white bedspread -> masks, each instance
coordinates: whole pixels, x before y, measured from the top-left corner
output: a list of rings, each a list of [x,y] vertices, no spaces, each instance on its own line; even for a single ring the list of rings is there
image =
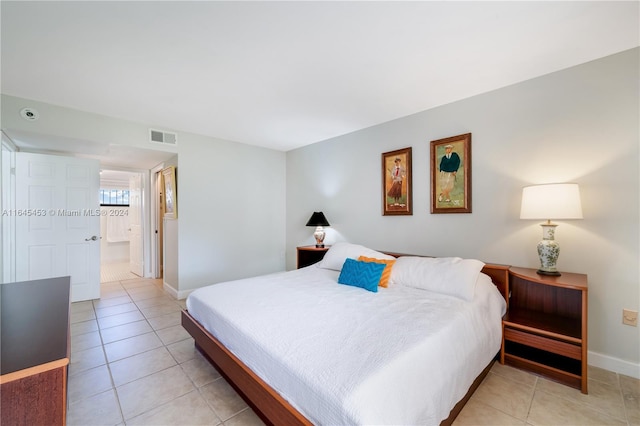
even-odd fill
[[[436,425],[448,416],[451,409],[464,395],[475,378],[499,351],[501,338],[501,319],[505,309],[505,301],[486,275],[478,283],[474,302],[423,290],[392,285],[375,293],[337,283],[338,272],[310,266],[302,269],[213,285],[196,290],[187,299],[188,312],[248,366],[316,425],[350,425],[354,424],[387,425]]]

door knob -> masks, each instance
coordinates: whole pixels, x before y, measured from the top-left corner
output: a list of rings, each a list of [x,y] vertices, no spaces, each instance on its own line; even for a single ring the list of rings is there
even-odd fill
[[[98,237],[94,235],[95,236],[89,237],[91,238],[86,238],[85,241],[95,241],[99,238]]]

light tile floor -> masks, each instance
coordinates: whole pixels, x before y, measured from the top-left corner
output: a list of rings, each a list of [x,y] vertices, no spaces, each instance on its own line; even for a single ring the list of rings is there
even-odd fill
[[[580,391],[514,368],[502,365],[496,362],[490,372],[454,422],[454,426],[482,425],[640,425],[640,380],[632,378],[594,367],[589,367],[589,395],[584,395]]]
[[[231,387],[194,347],[193,340],[180,325],[180,313],[185,301],[177,301],[164,292],[160,280],[132,279],[101,284],[101,300],[72,303],[71,345],[72,349],[68,393],[69,404],[67,419],[69,425],[263,425],[261,421]],[[455,421],[456,426],[477,425],[640,425],[640,380],[635,379],[593,367],[589,369],[589,395],[583,395],[579,391],[513,368],[496,364]]]
[[[135,274],[130,271],[131,267],[129,262],[118,262],[116,263],[101,263],[100,267],[101,279],[100,283],[106,283],[116,281],[135,279],[140,278]]]
[[[184,306],[184,301],[177,301],[163,291],[161,280],[134,279],[125,281],[102,283],[100,300],[73,303],[71,309],[71,360],[69,370],[67,423],[73,425],[221,425],[231,426],[263,424],[257,416],[195,348],[193,340],[180,324],[180,312]]]

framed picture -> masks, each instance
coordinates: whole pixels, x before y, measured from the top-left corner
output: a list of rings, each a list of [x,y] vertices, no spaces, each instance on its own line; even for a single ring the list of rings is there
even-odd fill
[[[471,133],[461,135],[431,141],[430,146],[431,172],[431,213],[472,213],[471,200]]]
[[[412,165],[411,160],[412,148],[410,147],[394,151],[388,152],[382,154],[382,187],[383,215],[412,215]]]
[[[164,185],[164,217],[167,218],[177,219],[177,196],[176,173],[176,166],[171,166],[162,170]]]

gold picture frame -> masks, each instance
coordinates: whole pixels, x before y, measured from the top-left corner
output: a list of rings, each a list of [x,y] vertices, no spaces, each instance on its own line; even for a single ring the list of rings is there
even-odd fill
[[[383,215],[412,215],[412,147],[402,149],[388,152],[382,154],[382,193]]]
[[[162,170],[164,185],[164,217],[166,218],[177,219],[177,193],[176,170],[176,166],[171,166]]]
[[[471,170],[471,133],[436,140],[430,142],[431,171],[431,214],[446,213],[472,213]]]

